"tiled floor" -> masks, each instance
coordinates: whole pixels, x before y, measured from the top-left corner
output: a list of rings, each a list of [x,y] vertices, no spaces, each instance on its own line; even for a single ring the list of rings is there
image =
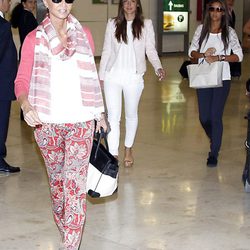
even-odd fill
[[[206,167],[206,159],[208,151],[208,141],[202,130],[198,120],[195,91],[189,88],[187,80],[182,80],[178,70],[184,58],[178,56],[170,56],[161,60],[167,69],[167,79],[162,83],[157,82],[150,65],[145,76],[145,87],[140,107],[138,132],[134,149],[135,163],[132,169],[120,168],[119,194],[109,199],[89,200],[86,226],[80,250],[250,250],[250,194],[244,192],[241,176],[246,156],[244,145],[246,134],[247,122],[244,117],[250,107],[249,102],[245,95],[245,81],[250,75],[250,54],[246,54],[243,64],[242,78],[233,80],[224,116],[224,133],[222,149],[220,154],[218,167],[211,169]],[[11,117],[8,141],[8,162],[21,167],[21,173],[10,175],[0,174],[0,250],[58,250],[59,235],[52,217],[47,179],[43,163],[34,141],[31,129],[19,120],[19,107],[14,103]],[[121,146],[121,159],[124,147]],[[121,133],[124,135],[124,125]]]

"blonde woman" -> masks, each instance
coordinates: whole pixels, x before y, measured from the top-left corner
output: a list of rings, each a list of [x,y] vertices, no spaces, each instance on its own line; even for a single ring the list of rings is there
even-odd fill
[[[24,114],[24,118],[28,125],[35,128],[34,132],[36,141],[40,149],[46,165],[49,180],[54,218],[62,237],[62,245],[60,249],[75,250],[79,249],[86,216],[86,180],[94,130],[94,120],[98,121],[96,131],[102,126],[106,131],[107,127],[103,115],[103,103],[98,76],[95,65],[93,53],[93,41],[90,31],[81,25],[75,17],[70,14],[74,0],[44,0],[44,4],[48,10],[48,14],[38,27],[27,36],[23,44],[21,60],[15,84],[15,92]]]

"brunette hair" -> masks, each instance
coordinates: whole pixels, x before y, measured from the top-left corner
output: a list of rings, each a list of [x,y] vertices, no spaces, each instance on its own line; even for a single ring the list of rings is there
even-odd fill
[[[115,36],[118,42],[122,42],[127,43],[127,21],[125,17],[123,6],[123,4],[124,0],[120,0],[119,3],[118,11],[118,15],[114,18],[116,27],[115,34]],[[140,0],[136,0],[137,7],[135,17],[132,24],[132,33],[134,38],[140,39],[142,31],[142,29],[144,26],[144,20],[141,2]]]
[[[224,50],[226,50],[228,48],[229,38],[229,17],[227,5],[225,1],[223,0],[210,0],[206,6],[206,9],[203,21],[203,25],[199,42],[199,48],[201,48],[201,46],[204,40],[208,40],[210,32],[211,32],[211,19],[209,11],[209,6],[210,8],[213,3],[220,3],[222,7],[224,14],[225,15],[222,15],[220,26],[221,31],[221,35],[224,46]]]

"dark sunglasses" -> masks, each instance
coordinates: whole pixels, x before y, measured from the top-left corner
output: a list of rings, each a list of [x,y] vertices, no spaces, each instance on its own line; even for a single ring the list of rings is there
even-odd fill
[[[214,11],[219,12],[223,12],[224,10],[224,8],[218,7],[213,7],[211,6],[207,9],[211,12],[216,12]]]
[[[62,0],[52,0],[52,2],[57,4],[62,2]],[[75,1],[73,0],[66,0],[65,1],[67,4],[71,4]]]

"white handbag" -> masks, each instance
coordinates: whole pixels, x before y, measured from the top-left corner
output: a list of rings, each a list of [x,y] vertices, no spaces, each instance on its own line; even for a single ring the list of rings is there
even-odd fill
[[[89,164],[87,182],[87,193],[93,198],[97,198],[110,196],[116,192],[117,192],[118,182],[118,176],[111,176],[106,173],[104,173],[100,170],[90,163]]]
[[[96,140],[94,138],[92,150],[90,157],[90,160],[87,177],[87,182],[86,187],[88,195],[94,198],[104,197],[109,196],[117,192],[118,186],[118,176],[119,168],[117,159],[113,155],[109,153],[108,149],[108,145],[106,135],[104,132],[101,132]],[[101,143],[101,139],[104,138],[105,146]]]
[[[207,63],[191,64],[187,66],[188,73],[189,77],[189,86],[192,88],[197,88],[195,89],[204,88],[211,88],[222,87],[223,85],[222,81],[223,67],[223,62],[216,62],[209,64]]]

